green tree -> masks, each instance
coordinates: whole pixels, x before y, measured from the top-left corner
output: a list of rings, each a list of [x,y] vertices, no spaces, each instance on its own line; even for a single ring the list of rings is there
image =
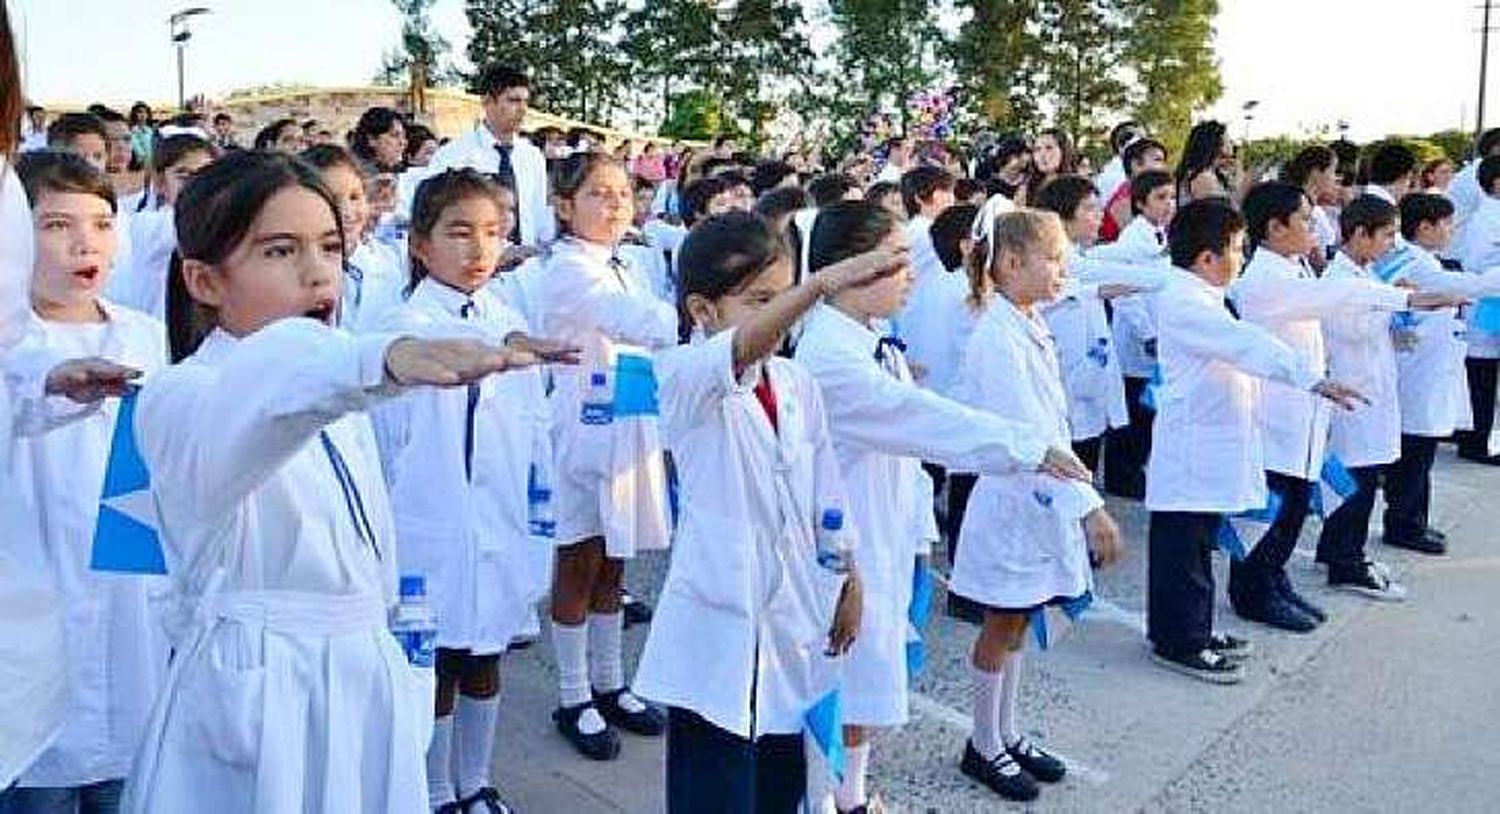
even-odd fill
[[[609,121],[622,99],[622,89],[630,67],[620,46],[625,9],[624,0],[573,0],[565,3],[530,0],[467,0],[466,13],[473,32],[467,51],[476,67],[497,61],[517,66],[528,73],[539,102],[555,113],[590,121]]]
[[[1222,84],[1213,47],[1214,19],[1218,12],[1218,0],[1136,0],[1123,4],[1126,35],[1122,63],[1134,73],[1135,80],[1129,94],[1134,117],[1167,146],[1173,156],[1177,155],[1196,114],[1218,99],[1222,93]]]
[[[704,90],[690,90],[674,96],[670,101],[670,113],[658,132],[660,136],[689,140],[710,140],[724,131],[721,102]]]
[[[1044,80],[1041,67],[1043,45],[1037,21],[1038,0],[957,0],[956,7],[969,15],[949,47],[949,58],[963,95],[963,104],[969,114],[983,125],[1006,129],[1031,129],[1040,122],[1039,101]]]
[[[388,85],[411,84],[415,93],[428,86],[448,84],[462,78],[446,58],[452,46],[432,28],[429,12],[437,0],[391,0],[402,15],[401,47],[387,51],[375,80],[377,84]]]
[[[657,94],[656,103],[665,118],[675,114],[674,98],[686,89],[703,89],[712,86],[717,64],[716,22],[713,7],[702,0],[651,0],[626,15],[623,28],[639,35],[626,38],[622,46],[630,63],[633,86],[651,86]]]
[[[717,57],[709,74],[707,89],[721,95],[730,129],[746,132],[757,142],[763,141],[766,125],[798,96],[812,94],[814,56],[807,38],[807,24],[801,0],[740,0],[723,19],[715,15],[715,41]]]
[[[1045,78],[1045,98],[1055,112],[1056,124],[1069,131],[1076,141],[1099,128],[1106,116],[1113,115],[1125,106],[1129,91],[1118,68],[1125,46],[1124,21],[1118,9],[1128,0],[1043,0],[1036,9],[1043,47],[1039,61],[1041,73]]]
[[[930,86],[936,78],[943,36],[937,24],[934,4],[921,0],[829,0],[829,20],[839,30],[834,52],[837,59],[841,91],[836,98],[841,104],[835,112],[856,115],[890,107],[897,109],[903,131],[908,123],[908,99],[916,92]]]

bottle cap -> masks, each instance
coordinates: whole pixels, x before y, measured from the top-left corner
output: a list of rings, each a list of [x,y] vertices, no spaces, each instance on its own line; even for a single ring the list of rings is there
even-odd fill
[[[828,508],[823,511],[821,525],[824,530],[831,531],[837,531],[842,529],[844,518],[842,510],[838,508]]]
[[[425,597],[425,577],[420,575],[408,575],[400,577],[399,585],[399,594],[401,598],[416,597]]]
[[[590,379],[590,384],[593,386],[602,386],[606,384],[606,375],[602,372],[596,372],[591,374]]]

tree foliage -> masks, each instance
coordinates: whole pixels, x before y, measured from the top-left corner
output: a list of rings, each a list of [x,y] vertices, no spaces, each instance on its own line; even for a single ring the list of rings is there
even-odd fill
[[[401,85],[419,79],[423,86],[448,84],[459,81],[461,77],[449,61],[450,43],[433,29],[428,12],[437,0],[391,0],[402,15],[401,47],[386,51],[375,82],[384,85]]]

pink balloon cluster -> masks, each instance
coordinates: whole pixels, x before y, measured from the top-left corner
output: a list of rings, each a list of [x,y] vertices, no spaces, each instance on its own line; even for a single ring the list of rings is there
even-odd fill
[[[911,127],[908,135],[921,139],[945,141],[953,136],[955,111],[954,92],[952,88],[935,88],[916,92],[907,100],[908,118]]]

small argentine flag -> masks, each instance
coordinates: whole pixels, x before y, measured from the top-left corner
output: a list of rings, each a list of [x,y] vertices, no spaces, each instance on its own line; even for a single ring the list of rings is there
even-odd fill
[[[1051,604],[1041,606],[1031,611],[1030,624],[1038,647],[1043,650],[1049,649],[1058,639],[1052,635],[1052,629],[1049,622],[1049,608],[1057,608],[1069,626],[1076,623],[1093,602],[1092,591],[1087,591],[1083,594],[1055,605]]]
[[[1330,454],[1325,460],[1320,472],[1319,480],[1311,494],[1311,508],[1318,516],[1326,518],[1338,509],[1340,505],[1358,492],[1358,483],[1337,455]]]
[[[807,763],[807,800],[819,799],[828,794],[844,779],[845,755],[843,740],[843,723],[839,690],[835,688],[822,697],[804,716],[804,753]]]
[[[134,439],[133,420],[139,388],[133,385],[121,399],[111,445],[96,527],[90,566],[92,570],[123,573],[163,575],[167,573],[165,560],[158,532],[159,525],[156,508],[150,489],[150,478]]]
[[[930,615],[935,583],[931,570],[923,557],[915,560],[911,601],[908,608],[908,632],[906,646],[906,657],[909,682],[914,680],[925,667],[925,645],[921,632],[925,627]]]
[[[1264,507],[1246,511],[1236,515],[1224,517],[1216,542],[1217,546],[1228,554],[1232,560],[1241,561],[1247,557],[1250,549],[1242,540],[1234,525],[1235,519],[1258,525],[1267,526],[1274,522],[1280,512],[1283,500],[1280,494],[1274,491],[1268,491],[1267,501]]]

